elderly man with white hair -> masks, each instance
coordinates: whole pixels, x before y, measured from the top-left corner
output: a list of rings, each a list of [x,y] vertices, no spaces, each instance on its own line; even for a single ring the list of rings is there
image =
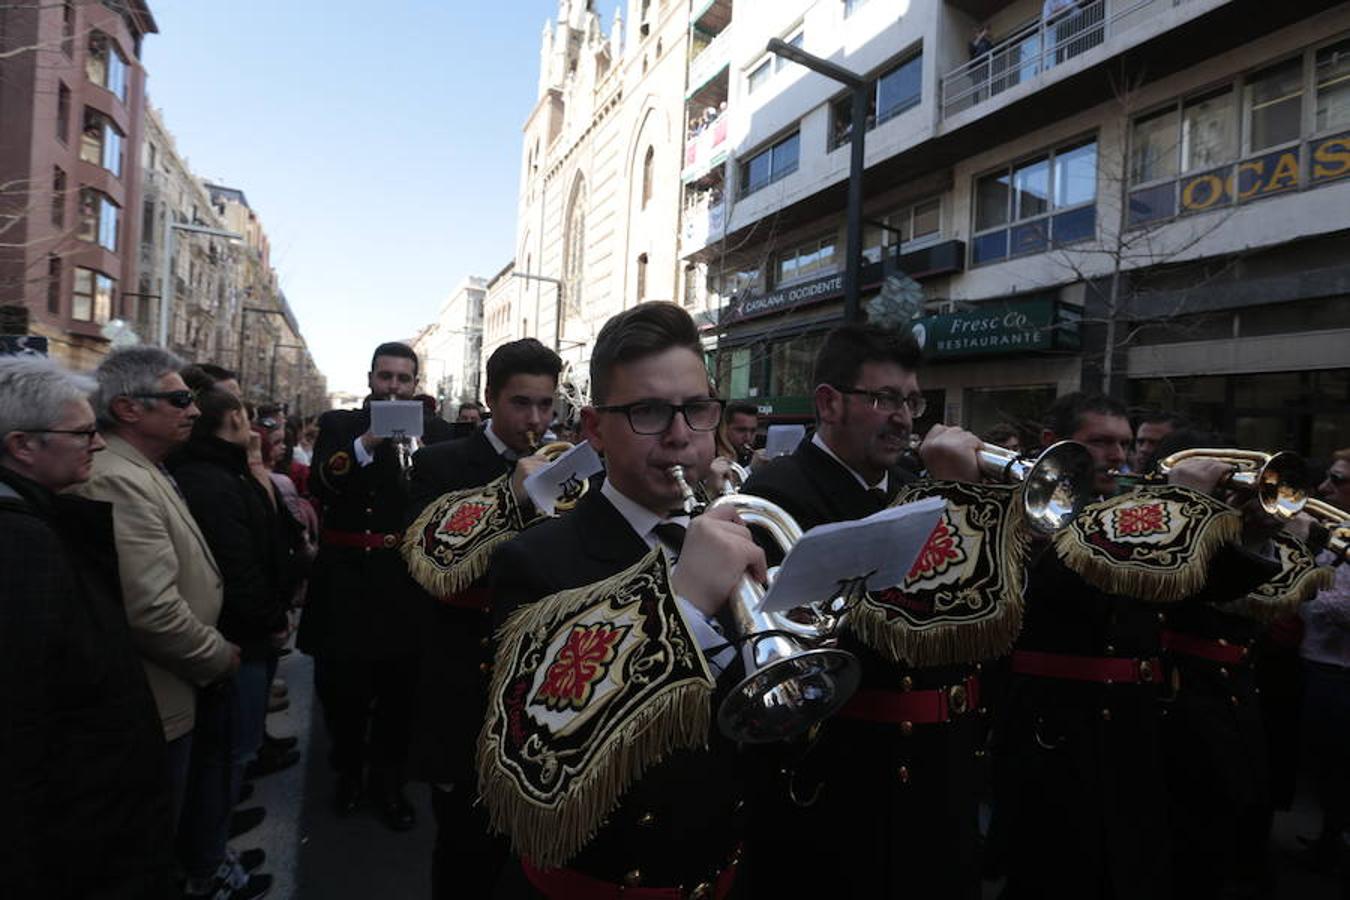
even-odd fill
[[[0,798],[0,893],[17,897],[171,897],[172,826],[164,741],[156,706],[128,629],[119,582],[111,506],[59,493],[89,478],[95,454],[104,449],[87,396],[96,385],[41,357],[0,356]]]

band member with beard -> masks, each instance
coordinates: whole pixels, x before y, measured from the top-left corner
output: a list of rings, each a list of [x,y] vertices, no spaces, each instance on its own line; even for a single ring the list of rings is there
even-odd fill
[[[431,785],[431,805],[438,824],[432,871],[433,897],[488,896],[507,857],[506,842],[490,837],[482,806],[476,803],[475,742],[483,721],[487,674],[491,661],[491,593],[482,577],[465,590],[433,597],[436,602],[425,638],[410,775]],[[486,363],[486,398],[492,414],[486,425],[466,437],[419,450],[413,461],[411,522],[425,507],[446,493],[482,486],[509,472],[516,502],[527,504],[523,480],[548,462],[529,456],[552,417],[561,363],[558,355],[534,338],[526,338],[497,347]]]
[[[417,390],[418,366],[416,354],[403,343],[384,343],[375,349],[368,378],[370,394],[360,410],[334,410],[321,415],[309,486],[322,507],[323,529],[309,584],[308,601],[298,634],[298,647],[315,658],[315,686],[332,742],[330,760],[337,773],[335,804],[339,815],[349,815],[359,807],[368,774],[385,824],[397,831],[413,827],[415,813],[402,792],[420,647],[419,595],[396,548],[409,511],[408,491],[394,442],[371,433],[371,400],[411,400]],[[452,437],[450,424],[427,415],[421,443],[432,444]]]
[[[749,851],[756,896],[974,898],[979,897],[977,756],[985,730],[979,706],[977,664],[916,666],[896,662],[849,632],[840,644],[860,658],[864,674],[858,693],[833,720],[824,723],[815,746],[803,749],[800,760],[774,769],[784,775],[762,787]],[[806,529],[825,523],[861,518],[883,509],[914,476],[896,465],[908,447],[911,424],[926,408],[918,383],[919,349],[911,335],[871,325],[846,325],[828,333],[816,359],[814,372],[817,431],[793,452],[754,472],[744,489],[781,505]],[[961,429],[936,426],[922,454],[932,476],[979,480],[973,464],[978,439]],[[808,854],[818,862],[805,871],[789,863],[795,854]],[[834,847],[839,856],[821,860]]]
[[[707,670],[720,686],[728,686],[739,664],[718,632],[717,615],[745,573],[764,580],[764,556],[730,510],[713,510],[690,521],[670,467],[683,465],[691,482],[705,476],[714,456],[714,434],[721,417],[722,403],[712,396],[697,329],[686,311],[668,302],[647,302],[618,314],[601,329],[590,363],[593,404],[582,409],[584,437],[606,458],[606,482],[562,517],[528,529],[496,552],[490,569],[494,620],[506,623],[496,663],[498,679],[510,672],[509,632],[524,617],[546,614],[576,600],[563,590],[602,583],[661,553],[674,564],[669,581],[683,623],[672,648],[688,648],[690,634],[702,651],[643,658],[652,666],[605,668],[607,647],[629,662],[653,643],[650,629],[663,627],[670,619],[574,631],[575,636],[604,635],[604,642],[590,645],[594,667],[569,682],[568,704],[603,703],[594,692],[626,689],[633,681],[616,682],[635,669],[647,680],[674,655]],[[643,757],[648,737],[662,715],[649,701],[637,705],[642,714],[624,726],[628,739],[605,743],[583,773],[578,819],[562,817],[572,843],[558,851],[556,830],[535,831],[545,854],[522,853],[522,822],[501,820],[513,810],[526,817],[542,805],[524,801],[494,819],[511,831],[520,859],[506,870],[497,897],[542,897],[672,896],[725,897],[733,895],[744,811],[734,746],[710,726],[707,700],[674,715],[673,735],[707,732],[707,743],[670,737],[667,751]],[[511,793],[511,777],[484,771],[484,797]],[[512,721],[508,733],[535,727],[534,711]],[[576,726],[584,729],[609,712],[605,708]],[[612,792],[615,806],[596,798],[596,790]],[[482,745],[488,747],[495,719],[490,717]],[[605,673],[599,686],[590,676]]]

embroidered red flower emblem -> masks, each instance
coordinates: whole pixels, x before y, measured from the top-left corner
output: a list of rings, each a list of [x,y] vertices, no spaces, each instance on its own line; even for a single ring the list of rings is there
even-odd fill
[[[535,700],[552,710],[584,708],[590,699],[594,685],[603,679],[615,657],[619,639],[628,632],[629,627],[599,623],[595,625],[574,627],[545,674],[544,680],[537,692]]]
[[[471,532],[489,509],[489,505],[481,503],[464,503],[459,506],[447,517],[439,530],[440,533],[456,535],[465,535]]]
[[[933,531],[919,554],[906,577],[906,581],[912,581],[944,571],[949,565],[962,559],[959,534],[944,517]]]
[[[1125,507],[1116,511],[1115,529],[1119,536],[1138,536],[1167,532],[1167,510],[1162,503]]]

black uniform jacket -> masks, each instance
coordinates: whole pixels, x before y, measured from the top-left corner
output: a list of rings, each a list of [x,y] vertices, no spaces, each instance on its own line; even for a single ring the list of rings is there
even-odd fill
[[[388,440],[378,446],[370,465],[361,467],[354,454],[354,441],[369,429],[369,409],[329,411],[322,416],[311,467],[310,490],[320,503],[324,531],[393,536],[387,548],[343,547],[323,538],[310,578],[307,605],[298,636],[299,649],[312,655],[354,660],[394,659],[416,655],[420,645],[419,594],[395,545],[408,517],[408,490],[398,466],[396,448]],[[448,422],[429,416],[424,422],[423,444],[432,444],[448,439],[453,430]]]
[[[996,771],[995,827],[1000,837],[998,853],[1008,872],[1007,898],[1152,898],[1168,896],[1171,884],[1167,788],[1159,731],[1160,702],[1171,690],[1166,684],[1081,681],[1014,674],[996,733]],[[1030,567],[1026,591],[1027,608],[1017,649],[1085,657],[1160,658],[1163,623],[1183,607],[1152,604],[1093,588],[1061,562],[1053,551],[1043,548]],[[1240,549],[1223,548],[1209,568],[1213,576],[1202,598],[1235,600],[1267,577],[1264,565],[1254,565]]]
[[[490,675],[485,669],[491,662],[491,624],[487,611],[459,606],[432,597],[419,588],[423,605],[428,609],[429,625],[423,630],[422,663],[409,770],[411,777],[433,783],[475,784],[474,747],[485,714],[485,695]],[[497,453],[480,428],[469,436],[424,448],[414,455],[409,522],[445,493],[480,486],[510,471],[512,464]],[[485,592],[484,578],[473,589]]]
[[[211,435],[192,438],[170,462],[174,477],[218,564],[225,587],[218,628],[227,639],[240,646],[244,660],[267,659],[271,654],[270,635],[285,626],[290,593],[290,544],[282,530],[286,526],[265,491],[251,474],[245,449]]]
[[[53,494],[0,466],[0,896],[58,898],[155,898],[172,896],[172,829],[163,729],[142,664],[132,644],[121,594],[110,504]]]
[[[642,886],[690,888],[709,879],[726,865],[741,835],[744,813],[742,786],[736,774],[736,749],[719,733],[714,722],[710,727],[708,750],[677,751],[643,773],[586,848],[568,866],[593,877],[619,885],[630,872],[640,872]],[[593,491],[572,512],[530,528],[495,553],[490,571],[494,619],[503,623],[513,610],[559,591],[603,580],[636,563],[649,552],[648,546],[600,491]],[[738,678],[739,666],[732,666],[719,681],[724,687]],[[523,882],[512,896],[536,896]]]
[[[785,783],[759,785],[769,796],[758,799],[749,848],[756,896],[802,896],[950,898],[979,897],[977,753],[984,731],[976,711],[947,722],[917,725],[906,735],[899,723],[876,723],[837,716],[824,724],[819,741],[798,765],[794,791],[800,800],[810,796],[816,783],[822,786],[816,804],[804,809],[788,801]],[[782,505],[805,530],[818,524],[862,518],[885,507],[912,474],[904,469],[891,469],[885,499],[868,493],[850,471],[807,439],[790,456],[777,459],[752,475],[744,490]],[[901,690],[907,679],[914,690],[936,689],[958,684],[975,670],[970,665],[917,669],[892,663],[847,635],[840,644],[858,656],[864,668],[860,690]],[[828,851],[836,847],[836,860],[804,871],[791,860]],[[820,881],[805,885],[813,871]],[[833,836],[826,843],[817,839],[822,833]]]

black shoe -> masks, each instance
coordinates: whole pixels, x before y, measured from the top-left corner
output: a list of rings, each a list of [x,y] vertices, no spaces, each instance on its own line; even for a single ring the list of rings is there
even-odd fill
[[[280,750],[289,750],[295,748],[298,743],[298,736],[293,736],[275,737],[269,734],[265,734],[263,747],[274,747]]]
[[[255,788],[253,782],[246,781],[241,784],[239,795],[237,799],[237,803],[244,803],[253,795]]]
[[[414,809],[405,796],[402,788],[395,788],[385,793],[380,802],[380,815],[386,826],[392,830],[400,832],[409,830],[414,827],[416,818]]]
[[[265,809],[261,805],[237,810],[231,816],[229,832],[229,838],[235,838],[257,827],[264,819],[266,815]]]
[[[298,762],[301,756],[299,750],[289,749],[284,749],[264,743],[256,759],[246,767],[245,776],[250,779],[260,778],[288,768]]]
[[[237,860],[241,868],[246,872],[253,872],[262,866],[266,859],[266,854],[264,849],[260,848],[254,848],[241,851],[237,854]]]
[[[259,900],[267,895],[273,883],[273,876],[269,874],[251,874],[246,883],[241,887],[235,888],[225,895],[232,900]]]
[[[337,814],[341,817],[348,817],[359,809],[362,799],[363,787],[360,776],[348,775],[339,775],[335,795],[335,807]]]

